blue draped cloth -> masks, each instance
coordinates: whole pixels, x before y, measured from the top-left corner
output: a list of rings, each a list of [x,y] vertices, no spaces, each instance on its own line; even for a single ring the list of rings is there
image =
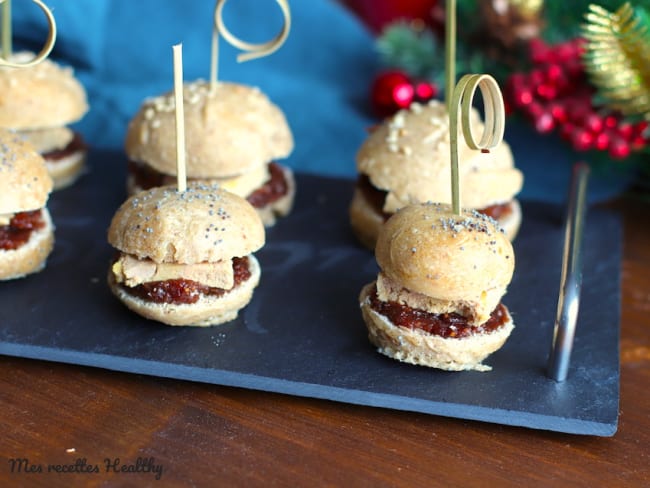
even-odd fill
[[[366,136],[366,128],[378,122],[369,110],[369,87],[380,68],[372,36],[354,16],[333,0],[292,0],[291,7],[293,20],[291,32],[284,46],[271,56],[240,64],[235,61],[237,51],[222,40],[220,46],[219,79],[259,86],[284,111],[295,136],[296,148],[286,163],[298,171],[348,177],[356,175],[354,155]],[[137,111],[143,99],[173,89],[171,45],[183,42],[184,80],[209,79],[214,0],[171,1],[166,0],[47,0],[56,18],[59,33],[51,59],[72,66],[87,90],[91,110],[75,127],[93,147],[121,150],[128,121]],[[522,198],[561,202],[565,199],[573,155],[556,138],[539,136],[527,126],[511,124],[506,135],[515,155],[517,166],[526,174]],[[278,5],[270,0],[239,0],[227,2],[223,17],[230,30],[249,42],[264,42],[278,34],[282,20]],[[40,50],[46,36],[45,18],[39,8],[28,0],[12,0],[14,49]],[[610,173],[592,177],[590,193],[592,200],[605,198],[620,190],[622,183]]]

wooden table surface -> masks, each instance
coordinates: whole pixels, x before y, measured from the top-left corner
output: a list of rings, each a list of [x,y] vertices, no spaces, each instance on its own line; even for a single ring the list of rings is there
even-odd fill
[[[0,356],[0,486],[373,486],[589,486],[650,486],[650,216],[650,206],[628,198],[612,205],[624,216],[624,258],[622,267],[621,370],[620,416],[618,432],[611,438],[584,437],[396,411],[113,372],[90,368]],[[162,466],[160,480],[156,480],[155,466]],[[99,472],[77,472],[96,468]]]

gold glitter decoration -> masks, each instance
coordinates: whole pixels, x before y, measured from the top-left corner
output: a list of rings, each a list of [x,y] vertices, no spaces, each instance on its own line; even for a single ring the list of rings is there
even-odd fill
[[[510,0],[510,4],[525,18],[533,18],[539,15],[544,3],[543,0]]]
[[[610,108],[619,110],[626,115],[643,115],[650,118],[650,59],[647,54],[650,50],[650,37],[647,26],[638,17],[630,3],[626,3],[613,13],[597,5],[591,4],[585,18],[587,23],[582,26],[583,35],[587,40],[586,51],[583,57],[586,71],[595,86]]]

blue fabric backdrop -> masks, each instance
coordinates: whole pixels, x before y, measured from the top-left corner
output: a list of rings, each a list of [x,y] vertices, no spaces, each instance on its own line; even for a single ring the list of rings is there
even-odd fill
[[[365,129],[376,122],[369,110],[368,92],[371,81],[380,68],[372,37],[356,19],[333,0],[292,0],[293,26],[286,44],[272,56],[240,64],[235,61],[236,51],[222,41],[219,67],[221,79],[260,86],[285,112],[296,139],[296,149],[286,162],[299,171],[351,177],[355,175],[354,156],[366,134]],[[92,146],[121,149],[127,124],[145,97],[159,94],[172,88],[172,45],[183,41],[185,79],[209,78],[213,0],[47,0],[57,19],[59,34],[51,59],[73,66],[88,92],[91,110],[77,126]],[[560,202],[564,200],[573,155],[553,138],[537,136],[529,127],[510,124],[506,137],[526,178],[522,197]],[[234,33],[252,42],[266,41],[277,33],[281,24],[281,15],[276,3],[270,0],[236,0],[228,3],[224,12],[226,23]],[[45,19],[37,6],[28,0],[13,0],[14,47],[40,50],[45,37]],[[592,199],[602,199],[620,190],[622,183],[615,172],[592,177],[590,192]]]

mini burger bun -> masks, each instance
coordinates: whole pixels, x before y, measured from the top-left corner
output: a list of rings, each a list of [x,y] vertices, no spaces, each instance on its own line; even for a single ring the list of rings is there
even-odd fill
[[[374,250],[379,232],[384,223],[384,217],[375,210],[365,197],[363,193],[359,188],[355,188],[352,200],[349,209],[350,224],[354,233],[357,237],[361,244],[369,249]]]
[[[434,100],[425,105],[415,103],[407,110],[401,110],[370,133],[358,151],[356,160],[358,172],[367,175],[374,187],[387,193],[383,210],[390,213],[411,203],[431,201],[451,203],[451,177],[449,119],[445,104]],[[509,201],[522,189],[523,175],[514,165],[513,155],[508,144],[504,142],[487,153],[470,149],[463,137],[459,137],[459,176],[462,206],[478,209]],[[473,109],[471,113],[471,124],[473,132],[479,139],[485,127],[477,111]]]
[[[37,65],[27,68],[0,67],[0,127],[9,127],[15,129],[36,129],[63,126],[81,119],[88,109],[86,94],[84,88],[74,76],[72,68],[62,67],[46,58]],[[13,55],[11,59],[15,62],[25,62],[32,59],[35,55],[27,52],[21,52]]]
[[[252,297],[254,289],[259,282],[261,273],[259,263],[253,255],[249,255],[248,260],[251,277],[232,290],[219,297],[213,296],[201,296],[197,302],[192,304],[162,304],[150,302],[129,294],[121,285],[117,284],[113,273],[109,270],[108,277],[109,286],[115,296],[134,312],[149,319],[158,321],[168,325],[177,326],[208,326],[217,325],[234,320],[237,316],[239,311],[249,303]]]
[[[81,175],[83,168],[84,170],[87,153],[87,149],[79,149],[61,159],[54,161],[45,160],[46,167],[53,180],[53,190],[60,190],[68,187],[74,183]]]
[[[522,222],[522,212],[520,202],[516,199],[511,200],[511,213],[499,218],[497,221],[499,225],[504,232],[507,238],[511,241],[513,241],[517,235]]]
[[[514,269],[514,253],[511,243],[493,219],[477,212],[464,210],[460,216],[454,214],[449,205],[425,203],[405,207],[389,218],[380,231],[375,250],[378,265],[387,276],[409,290],[442,300],[475,301],[494,300],[491,310],[496,306],[511,280]]]
[[[283,173],[284,178],[287,183],[287,190],[286,194],[274,201],[261,208],[255,208],[265,227],[270,227],[276,224],[277,219],[288,215],[292,208],[296,190],[295,178],[291,169],[283,165],[278,165]]]
[[[32,145],[22,139],[18,135],[0,128],[0,214],[15,213],[34,210],[44,207],[47,201],[53,185],[52,180],[48,173],[43,159],[35,150]]]
[[[403,362],[451,371],[473,370],[478,371],[490,371],[491,367],[481,363],[485,358],[503,346],[515,326],[509,313],[505,324],[491,333],[476,334],[463,338],[445,338],[431,334],[419,329],[410,329],[396,326],[390,322],[388,318],[378,313],[371,308],[369,298],[375,283],[370,283],[363,288],[360,297],[362,313],[368,332],[368,336],[371,343],[376,346],[379,352],[389,357]]]
[[[192,264],[204,262],[215,262],[248,255],[263,246],[265,241],[265,231],[261,220],[254,208],[245,199],[217,187],[191,183],[185,192],[179,192],[175,186],[158,187],[136,194],[124,202],[114,215],[108,231],[108,242],[117,249],[142,259],[150,259],[159,263],[165,262],[183,264]]]
[[[43,207],[42,214],[45,225],[43,228],[32,232],[29,240],[17,249],[13,250],[0,250],[0,281],[21,278],[27,275],[38,272],[44,268],[47,258],[53,249],[54,241],[54,229],[49,212]]]
[[[219,82],[213,92],[208,82],[198,81],[184,84],[184,115],[185,119],[187,175],[193,178],[224,178],[236,176],[276,159],[288,156],[293,149],[293,137],[283,112],[275,105],[257,88],[239,84]],[[173,92],[146,100],[129,124],[125,144],[126,153],[130,159],[150,166],[161,173],[176,175],[175,106]]]

